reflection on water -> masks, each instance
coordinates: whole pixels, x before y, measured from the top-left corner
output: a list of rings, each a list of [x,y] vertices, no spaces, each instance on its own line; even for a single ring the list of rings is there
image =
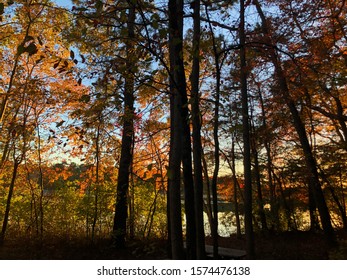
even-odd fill
[[[236,217],[234,213],[229,211],[223,212],[218,212],[218,234],[223,237],[227,237],[231,235],[236,233],[237,229],[236,224]],[[297,209],[291,217],[291,221],[295,226],[298,230],[308,230],[310,226],[310,220],[309,211],[305,211]],[[207,236],[211,235],[211,230],[207,215],[208,214],[204,213],[204,217],[205,235]],[[240,214],[241,232],[244,233],[244,216]],[[185,217],[184,215],[183,226],[185,228]],[[262,226],[259,222],[259,228]]]
[[[231,235],[232,234],[236,233],[237,228],[236,225],[236,221],[235,214],[232,212],[219,212],[218,215],[218,234],[223,237],[227,237]],[[211,230],[207,215],[204,211],[204,225],[205,233],[206,237],[211,235]],[[241,230],[243,234],[243,216],[240,216]],[[186,221],[185,216],[184,214],[183,221],[183,227],[185,230],[185,225]]]
[[[218,215],[218,232],[219,236],[226,237],[230,236],[232,234],[236,233],[237,229],[236,224],[236,218],[234,213],[232,212],[219,212]],[[210,226],[208,221],[208,217],[206,213],[204,213],[205,233],[207,236],[211,235],[211,231]],[[243,227],[244,229],[243,222],[243,216],[240,216],[241,230],[243,234]]]

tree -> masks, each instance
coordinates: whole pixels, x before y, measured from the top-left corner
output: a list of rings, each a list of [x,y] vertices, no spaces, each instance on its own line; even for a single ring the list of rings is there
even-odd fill
[[[300,117],[299,113],[293,100],[290,95],[290,93],[284,72],[281,63],[280,59],[275,50],[276,45],[273,43],[270,29],[269,29],[266,18],[258,1],[256,0],[254,3],[260,16],[262,23],[262,29],[267,41],[265,43],[271,46],[269,50],[270,54],[270,58],[275,68],[275,73],[279,83],[280,95],[290,110],[293,120],[294,126],[298,134],[303,151],[307,168],[310,173],[309,183],[312,188],[313,195],[320,214],[322,224],[327,238],[332,244],[336,242],[334,231],[331,224],[331,219],[322,190],[317,169],[317,165],[308,140],[305,127]]]
[[[181,175],[180,168],[182,160],[181,152],[183,148],[184,129],[183,124],[185,122],[183,108],[186,106],[183,99],[186,94],[186,85],[183,61],[183,34],[183,1],[169,0],[168,4],[169,20],[169,54],[170,64],[170,109],[171,127],[170,131],[171,137],[170,142],[168,194],[169,202],[169,216],[172,259],[180,259],[184,258],[183,245],[181,210]]]
[[[2,62],[3,68],[1,84],[1,92],[5,93],[1,101],[0,115],[1,119],[1,131],[9,136],[1,147],[3,151],[1,166],[12,163],[14,167],[7,197],[7,203],[4,216],[1,239],[4,240],[10,214],[11,201],[15,190],[18,175],[22,174],[21,164],[28,161],[28,155],[32,155],[32,162],[36,162],[40,175],[38,181],[38,202],[34,196],[35,188],[30,188],[35,207],[35,221],[37,228],[37,233],[42,239],[44,214],[43,205],[43,174],[42,169],[43,153],[41,129],[43,119],[48,119],[51,124],[54,120],[49,110],[55,111],[54,105],[58,103],[55,95],[59,94],[67,100],[79,91],[74,80],[72,67],[63,50],[61,34],[58,34],[60,28],[66,24],[66,13],[42,2],[24,1],[17,1],[16,3],[8,2],[13,12],[7,13],[1,40]],[[57,70],[51,62],[57,59],[64,60],[64,66]],[[54,16],[50,22],[43,26],[42,22],[46,20],[49,14]],[[67,83],[73,90],[68,91]],[[65,109],[61,106],[60,113]],[[53,38],[57,39],[57,42],[53,42]],[[69,69],[69,74],[65,74]]]
[[[244,181],[245,189],[244,193],[245,201],[245,224],[246,244],[247,258],[252,259],[255,257],[254,240],[253,230],[252,195],[251,161],[251,155],[250,130],[248,106],[247,79],[246,51],[245,21],[245,4],[243,0],[240,0],[240,25],[239,30],[240,42],[240,65],[241,69],[240,76],[240,81],[242,104],[242,116],[243,138],[243,152],[244,160],[243,158],[244,170]]]
[[[193,5],[194,30],[193,39],[192,54],[193,60],[191,76],[190,75],[191,83],[191,105],[192,122],[193,132],[192,131],[193,142],[194,175],[194,191],[196,220],[197,238],[196,246],[198,259],[203,259],[205,256],[205,239],[203,213],[203,183],[202,154],[201,131],[201,114],[199,106],[200,102],[199,86],[200,68],[200,34],[201,30],[200,25],[200,0],[195,0],[192,5]]]
[[[125,239],[127,227],[126,226],[128,206],[128,201],[129,180],[130,168],[132,164],[132,148],[134,133],[134,74],[133,72],[136,64],[136,58],[134,50],[135,28],[135,6],[129,0],[127,29],[128,37],[126,41],[126,67],[124,91],[123,127],[122,136],[121,153],[119,166],[117,188],[116,209],[114,221],[113,235],[116,248],[123,248],[125,245]]]

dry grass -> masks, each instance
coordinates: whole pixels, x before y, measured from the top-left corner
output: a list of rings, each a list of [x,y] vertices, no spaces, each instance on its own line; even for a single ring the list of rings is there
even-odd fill
[[[25,238],[7,239],[5,243],[0,249],[0,259],[14,260],[21,259],[35,259],[68,260],[81,259],[98,260],[117,259],[130,260],[167,259],[167,244],[165,240],[136,240],[128,242],[127,249],[117,250],[111,246],[110,240],[106,239],[101,239],[93,244],[84,240],[73,239],[53,238],[47,238],[41,242]],[[339,246],[335,248],[329,247],[326,242],[322,233],[303,232],[300,231],[296,232],[273,233],[263,234],[257,234],[255,240],[257,259],[278,260],[301,260],[308,259],[315,260],[338,259],[347,259],[347,231],[341,231],[337,233],[339,242]],[[245,250],[245,242],[244,238],[238,239],[235,235],[227,238],[219,238],[219,246],[226,247]],[[211,244],[211,238],[207,238],[206,242]]]

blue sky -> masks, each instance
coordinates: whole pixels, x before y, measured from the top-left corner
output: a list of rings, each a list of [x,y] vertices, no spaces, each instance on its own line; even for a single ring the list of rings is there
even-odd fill
[[[72,1],[70,0],[53,0],[53,2],[55,2],[60,6],[71,8],[72,6]]]

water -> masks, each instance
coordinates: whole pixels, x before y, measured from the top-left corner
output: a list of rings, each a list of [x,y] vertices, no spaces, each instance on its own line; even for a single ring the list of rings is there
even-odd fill
[[[224,237],[228,237],[233,234],[237,232],[236,222],[236,218],[235,214],[231,211],[224,212],[218,212],[218,235]],[[297,209],[292,217],[292,222],[295,223],[298,230],[308,230],[310,226],[310,220],[309,211],[305,211]],[[204,220],[205,236],[211,236],[211,230],[207,215],[204,211]],[[244,233],[244,216],[240,214],[241,233]],[[184,215],[183,224],[184,229],[186,220]],[[258,225],[261,227],[261,224]]]
[[[235,234],[237,230],[236,223],[236,218],[234,213],[232,212],[219,212],[218,215],[218,232],[219,236],[225,237],[229,237],[231,234]],[[207,215],[204,211],[204,227],[206,237],[211,235],[211,230]],[[240,216],[241,230],[242,232],[243,230],[243,216]],[[186,222],[185,215],[183,218],[183,228],[185,231],[185,226]]]

